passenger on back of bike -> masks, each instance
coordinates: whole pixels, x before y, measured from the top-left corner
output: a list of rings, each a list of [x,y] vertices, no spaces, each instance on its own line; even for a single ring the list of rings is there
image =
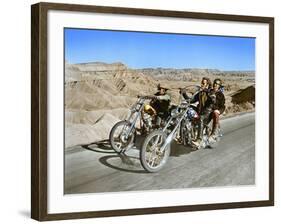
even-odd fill
[[[218,135],[219,123],[219,117],[225,110],[225,97],[223,91],[223,87],[221,79],[217,79],[219,78],[215,79],[213,83],[213,87],[210,92],[210,97],[212,98],[213,102],[213,110],[209,119],[209,123],[212,119],[213,121],[211,134],[209,138],[209,142],[212,143],[216,141]]]

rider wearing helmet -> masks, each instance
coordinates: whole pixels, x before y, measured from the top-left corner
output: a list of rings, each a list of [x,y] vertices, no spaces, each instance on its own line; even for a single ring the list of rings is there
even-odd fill
[[[212,98],[213,102],[213,110],[209,119],[209,121],[213,120],[212,131],[210,136],[209,139],[210,142],[214,142],[216,140],[219,123],[219,116],[224,112],[225,108],[225,97],[223,93],[223,87],[221,79],[217,78],[218,79],[215,79],[213,83],[213,87],[210,92],[210,97]]]

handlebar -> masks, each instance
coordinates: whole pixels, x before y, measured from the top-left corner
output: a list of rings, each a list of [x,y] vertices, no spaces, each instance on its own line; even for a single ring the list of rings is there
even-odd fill
[[[142,96],[138,95],[137,98],[144,99],[154,99],[156,97],[152,96]]]

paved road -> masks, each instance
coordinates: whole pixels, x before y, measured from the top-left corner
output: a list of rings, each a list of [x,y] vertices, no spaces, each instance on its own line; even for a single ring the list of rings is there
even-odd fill
[[[246,185],[255,184],[255,124],[254,122],[255,116],[254,112],[226,119],[221,122],[221,125],[224,135],[216,148],[193,151],[189,148],[173,143],[171,149],[171,155],[165,167],[157,173],[146,173],[141,166],[139,160],[139,150],[135,148],[129,151],[127,156],[119,157],[110,147],[107,141],[92,144],[85,146],[79,146],[68,149],[65,155],[65,193],[113,192],[124,191],[150,190],[203,187],[223,186]]]

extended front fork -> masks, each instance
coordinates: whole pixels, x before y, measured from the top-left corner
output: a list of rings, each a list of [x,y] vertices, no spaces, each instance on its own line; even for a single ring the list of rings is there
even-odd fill
[[[141,111],[143,110],[144,104],[142,104],[140,108],[137,109],[139,110],[133,111],[132,112],[129,117],[128,120],[129,123],[131,124],[128,131],[127,132],[125,136],[126,139],[128,139],[128,138],[131,134],[134,129],[136,123],[138,119],[141,115]],[[130,121],[133,117],[133,121],[131,123]],[[136,114],[134,118],[134,115],[136,113],[138,114]]]
[[[173,129],[169,134],[166,139],[163,146],[161,146],[160,151],[162,153],[168,145],[169,144],[170,144],[173,139],[176,132],[177,132],[178,128],[181,124],[181,123],[185,116],[187,111],[187,109],[185,110],[180,114],[182,115],[178,120],[178,117],[175,118],[177,122],[176,126]],[[164,127],[163,131],[164,131],[168,128],[168,124],[171,122],[172,116],[169,121],[165,127]]]

